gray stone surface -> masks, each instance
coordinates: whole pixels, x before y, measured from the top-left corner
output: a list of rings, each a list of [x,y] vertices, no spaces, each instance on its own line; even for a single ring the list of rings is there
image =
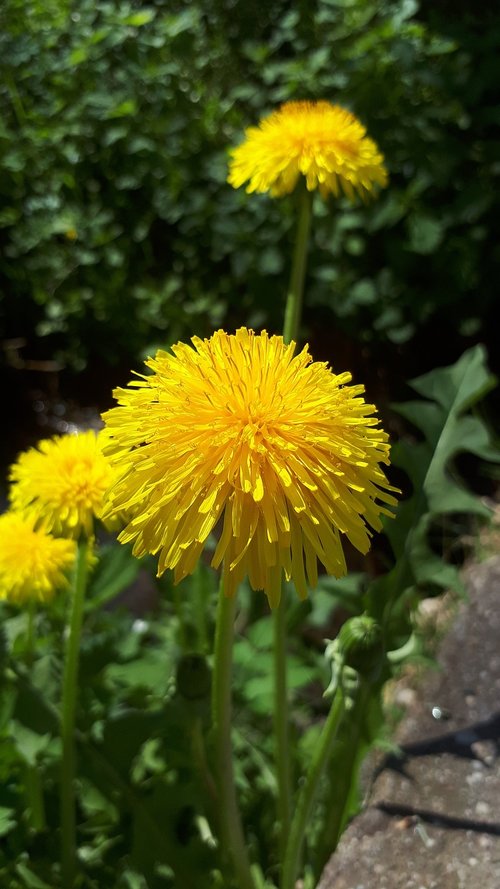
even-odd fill
[[[500,556],[470,568],[467,574],[469,601],[463,604],[439,648],[438,659],[441,669],[429,673],[416,690],[409,687],[398,689],[398,695],[409,706],[396,737],[405,752],[403,761],[389,760],[374,781],[366,808],[350,825],[321,879],[318,889],[487,889],[500,889]]]

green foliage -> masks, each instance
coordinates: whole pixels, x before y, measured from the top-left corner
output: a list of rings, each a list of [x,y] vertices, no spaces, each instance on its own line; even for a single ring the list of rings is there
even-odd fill
[[[242,321],[279,330],[293,227],[293,201],[237,193],[225,183],[228,147],[240,141],[244,129],[280,102],[293,98],[326,98],[353,108],[385,151],[392,184],[373,206],[337,209],[318,200],[307,301],[310,309],[335,313],[341,325],[358,339],[409,340],[421,325],[454,307],[446,322],[465,335],[476,332],[494,299],[498,248],[490,246],[500,168],[494,134],[496,73],[493,57],[500,30],[499,12],[491,12],[487,30],[470,11],[466,19],[410,2],[363,0],[317,0],[309,4],[247,2],[174,4],[84,0],[78,3],[6,0],[0,13],[0,236],[3,258],[0,263],[5,335],[48,336],[45,355],[57,348],[65,360],[80,367],[92,352],[112,361],[140,353],[146,345],[207,333],[224,321],[229,327]]]
[[[463,531],[470,516],[487,518],[489,511],[458,474],[455,461],[459,454],[471,453],[481,460],[500,462],[500,454],[484,421],[471,412],[497,381],[487,370],[485,349],[478,347],[468,351],[451,367],[439,368],[412,381],[410,385],[423,399],[396,405],[397,410],[421,433],[420,440],[406,436],[394,447],[392,462],[406,473],[402,500],[395,518],[386,522],[385,532],[392,546],[395,564],[387,573],[368,584],[364,597],[364,616],[348,620],[326,652],[332,659],[332,691],[348,681],[344,673],[347,664],[356,666],[357,679],[352,686],[350,711],[339,728],[323,794],[323,825],[312,845],[311,859],[317,877],[332,853],[348,820],[359,808],[358,775],[364,756],[374,742],[383,740],[383,689],[388,679],[397,673],[401,665],[422,652],[413,622],[420,598],[445,589],[464,590],[457,566],[449,563],[446,552],[431,545],[430,529],[448,516],[461,516]],[[340,663],[336,663],[346,640],[364,643],[362,649],[355,652],[355,660],[347,651]]]
[[[210,710],[210,664],[218,578],[203,564],[175,590],[168,578],[158,582],[158,612],[137,619],[118,606],[115,596],[150,573],[151,560],[134,561],[129,548],[106,541],[90,576],[81,649],[76,741],[78,765],[77,806],[80,889],[233,889],[217,838],[217,792],[214,781]],[[336,732],[315,797],[316,808],[305,824],[305,878],[312,888],[359,801],[357,776],[365,754],[375,742],[385,743],[382,698],[385,682],[419,651],[413,616],[420,596],[448,586],[461,587],[457,571],[430,542],[429,530],[445,516],[483,516],[486,509],[458,475],[456,459],[463,451],[489,461],[500,459],[476,405],[495,383],[486,366],[484,350],[477,346],[454,364],[413,380],[410,385],[421,398],[396,407],[414,431],[394,448],[394,462],[407,477],[398,516],[385,527],[396,561],[389,573],[372,581],[361,572],[339,580],[323,577],[308,601],[298,602],[292,589],[286,589],[289,638],[288,675],[292,712],[290,733],[294,773],[306,775],[325,736],[329,698],[341,692],[348,704],[340,709]],[[0,646],[0,884],[17,889],[58,889],[61,885],[59,866],[60,695],[67,601],[61,596],[35,614],[35,648],[32,644],[29,615],[2,603]],[[243,584],[233,657],[234,768],[246,834],[262,887],[276,885],[281,865],[276,849],[276,783],[272,726],[273,670],[273,623],[261,599]],[[324,652],[324,637],[334,625],[340,632]],[[295,812],[300,810],[301,786],[294,797]]]
[[[131,558],[127,548],[106,545],[88,593],[87,617],[80,655],[80,683],[78,727],[79,793],[79,847],[85,887],[142,887],[195,886],[213,865],[211,848],[202,842],[192,816],[198,773],[193,768],[190,740],[192,713],[175,692],[175,667],[182,654],[177,641],[179,625],[172,600],[163,603],[161,619],[137,620],[125,612],[101,610],[113,564],[120,569],[122,588],[132,579],[122,568]],[[59,715],[62,644],[61,625],[65,602],[56,600],[51,607],[40,609],[36,619],[37,650],[31,667],[27,616],[4,607],[2,615],[6,637],[0,715],[0,829],[5,841],[0,856],[0,883],[18,888],[58,886],[59,835],[58,824]],[[159,873],[166,864],[175,870],[177,881]],[[187,833],[184,840],[179,840],[180,824]],[[184,880],[188,863],[189,879]]]
[[[411,595],[421,590],[463,589],[457,567],[442,560],[442,554],[434,551],[431,544],[430,530],[440,526],[447,517],[489,517],[490,511],[468,488],[456,469],[456,456],[466,453],[491,462],[500,462],[500,454],[484,421],[470,411],[497,382],[487,369],[484,347],[478,346],[467,352],[451,367],[437,369],[414,380],[409,385],[423,398],[394,406],[399,413],[423,434],[422,441],[404,439],[393,448],[393,463],[406,473],[412,491],[403,491],[404,498],[398,509],[397,521],[386,523],[386,533],[391,543],[396,559],[395,567],[383,583],[386,598],[384,604],[391,603],[397,596],[400,609],[405,606],[405,593]]]
[[[169,581],[162,582],[164,598],[158,614],[137,619],[109,602],[112,597],[137,580],[137,572],[149,570],[150,562],[136,563],[128,548],[107,542],[99,551],[99,559],[91,574],[80,657],[80,682],[77,721],[78,785],[78,846],[83,889],[140,887],[181,889],[203,885],[221,889],[220,862],[208,822],[213,807],[204,782],[203,747],[208,748],[210,677],[203,653],[212,634],[217,590],[215,574],[203,566],[175,593]],[[0,857],[0,882],[20,889],[47,885],[54,889],[59,886],[59,715],[66,601],[59,599],[39,610],[35,620],[36,652],[30,650],[28,614],[2,606],[3,647],[2,688],[0,695],[0,834],[5,838]],[[248,820],[262,849],[262,861],[275,862],[270,852],[276,784],[272,771],[273,744],[270,735],[272,625],[268,614],[250,623],[244,636],[238,637],[235,650],[235,693],[239,725],[234,742],[239,756],[238,779]],[[320,650],[309,652],[299,644],[290,661],[290,685],[301,711],[300,723],[307,721],[307,689],[313,681],[323,684],[326,678]]]

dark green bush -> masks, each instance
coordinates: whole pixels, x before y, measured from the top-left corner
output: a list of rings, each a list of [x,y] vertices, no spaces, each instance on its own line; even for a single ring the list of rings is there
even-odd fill
[[[494,51],[500,40],[500,12],[491,13],[487,29],[468,12],[452,17],[447,8],[422,10],[414,0],[316,0],[312,3],[264,2],[157,2],[5,0],[0,15],[0,277],[4,336],[26,335],[44,356],[57,352],[77,367],[97,352],[111,361],[134,356],[147,346],[243,322],[280,329],[293,223],[293,202],[235,192],[225,183],[228,147],[240,140],[243,128],[287,98],[323,97],[348,106],[359,115],[384,151],[391,174],[390,188],[372,206],[343,209],[318,202],[307,304],[362,340],[407,341],[428,321],[445,318],[450,329],[464,336],[477,332],[494,299],[498,246],[490,246],[500,170]]]

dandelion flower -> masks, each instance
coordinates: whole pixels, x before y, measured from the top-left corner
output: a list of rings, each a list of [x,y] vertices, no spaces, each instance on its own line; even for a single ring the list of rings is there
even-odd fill
[[[308,191],[318,188],[324,198],[330,193],[337,196],[342,192],[353,201],[357,193],[365,199],[378,186],[386,186],[388,178],[383,156],[374,141],[367,136],[365,128],[353,114],[343,108],[325,101],[295,101],[286,103],[261,121],[258,127],[251,127],[245,132],[246,140],[232,151],[228,181],[236,189],[248,181],[247,192],[270,192],[272,196],[282,196],[293,191],[300,176],[305,176]]]
[[[104,415],[109,437],[109,456],[118,473],[110,492],[107,512],[124,511],[132,517],[119,539],[123,542],[134,541],[134,554],[159,553],[158,575],[171,568],[176,582],[193,571],[208,536],[221,519],[222,529],[211,564],[216,568],[224,561],[224,589],[230,596],[246,574],[253,589],[265,591],[273,608],[279,602],[282,576],[293,580],[302,598],[317,581],[317,559],[332,575],[341,576],[346,570],[340,536],[343,532],[363,554],[370,546],[370,528],[379,529],[383,503],[394,504],[385,475],[378,464],[389,460],[387,437],[372,414],[374,407],[362,401],[363,386],[349,386],[350,373],[334,374],[325,363],[313,362],[306,348],[295,356],[295,344],[286,345],[282,338],[241,328],[232,336],[220,330],[209,339],[192,338],[193,347],[181,343],[145,362],[152,371],[114,393],[119,404]]]
[[[103,507],[104,494],[112,479],[111,467],[102,452],[100,436],[93,431],[76,434],[69,434],[43,440],[34,447],[20,454],[10,471],[11,488],[10,498],[13,509],[33,516],[48,530],[57,535],[77,537],[83,532],[89,536],[93,534],[93,522],[95,517],[100,518]]]
[[[0,599],[5,599],[20,604],[28,600],[49,601],[59,589],[68,585],[67,573],[73,566],[76,555],[76,544],[73,540],[56,539],[44,530],[35,528],[35,520],[33,516],[27,517],[11,510],[0,516]]]

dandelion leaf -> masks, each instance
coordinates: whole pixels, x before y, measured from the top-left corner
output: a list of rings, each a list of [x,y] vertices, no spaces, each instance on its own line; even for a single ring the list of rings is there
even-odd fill
[[[500,454],[493,444],[488,426],[472,409],[497,382],[487,368],[485,350],[481,345],[467,351],[453,366],[438,369],[412,380],[409,386],[423,398],[394,406],[396,410],[419,430],[423,440],[412,442],[404,439],[393,449],[393,463],[406,473],[412,493],[401,502],[396,521],[386,523],[386,532],[399,563],[390,575],[393,584],[398,584],[400,593],[411,585],[463,589],[457,570],[432,549],[429,539],[430,531],[443,516],[471,514],[481,517],[490,515],[487,506],[468,488],[456,469],[455,460],[459,454],[469,453],[482,460],[500,462]]]

